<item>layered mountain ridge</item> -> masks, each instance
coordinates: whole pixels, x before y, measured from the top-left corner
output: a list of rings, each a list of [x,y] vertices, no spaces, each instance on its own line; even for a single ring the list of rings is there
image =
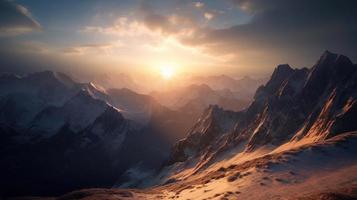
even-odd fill
[[[182,109],[188,112],[196,112],[200,114],[210,105],[218,105],[228,110],[232,110],[237,111],[241,110],[245,108],[249,105],[251,99],[245,95],[236,94],[236,93],[227,88],[216,90],[212,89],[209,85],[205,84],[192,84],[187,86],[175,88],[168,91],[156,92],[152,92],[150,95],[154,97],[157,101],[166,106],[172,109],[178,110]]]

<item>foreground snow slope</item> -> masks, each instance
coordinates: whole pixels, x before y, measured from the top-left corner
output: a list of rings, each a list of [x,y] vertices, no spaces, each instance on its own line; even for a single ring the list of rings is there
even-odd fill
[[[240,199],[295,199],[321,192],[333,192],[347,188],[356,187],[357,181],[357,157],[355,156],[357,152],[357,132],[340,135],[324,142],[315,143],[304,145],[283,151],[265,154],[256,158],[242,162],[237,159],[224,160],[207,169],[204,173],[200,173],[180,182],[179,182],[162,187],[168,191],[168,195],[177,199]]]
[[[196,174],[177,182],[142,190],[104,189],[92,189],[76,191],[54,199],[64,200],[75,199],[148,199],[228,199],[317,199],[352,199],[357,197],[357,159],[356,155],[357,151],[357,132],[345,133],[322,142],[316,142],[295,147],[281,151],[264,154],[252,159],[244,161],[237,159],[222,160],[201,173]]]

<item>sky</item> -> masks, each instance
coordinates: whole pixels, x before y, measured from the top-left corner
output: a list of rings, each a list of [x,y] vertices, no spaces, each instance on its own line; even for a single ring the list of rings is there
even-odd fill
[[[357,1],[353,0],[204,0],[197,1],[181,0],[154,0],[150,1],[138,0],[63,0],[59,1],[37,0],[0,0],[0,71],[23,73],[34,71],[49,70],[92,74],[118,72],[141,73],[154,73],[165,67],[170,67],[179,72],[186,73],[213,74],[225,74],[238,77],[247,75],[258,76],[270,74],[277,64],[288,63],[294,67],[311,67],[325,50],[349,56],[353,61],[357,61]]]

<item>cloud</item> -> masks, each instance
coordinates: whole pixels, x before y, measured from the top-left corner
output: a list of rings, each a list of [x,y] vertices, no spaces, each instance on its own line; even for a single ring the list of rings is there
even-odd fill
[[[204,17],[208,20],[210,20],[214,18],[216,16],[214,14],[209,12],[205,12],[204,15]]]
[[[219,55],[230,54],[234,53],[236,57],[235,63],[263,67],[261,60],[266,60],[265,66],[272,66],[281,62],[291,61],[294,64],[301,65],[312,64],[321,53],[326,49],[345,54],[356,59],[357,53],[357,28],[356,24],[357,20],[357,1],[351,0],[340,1],[336,0],[298,0],[231,0],[239,9],[252,15],[251,21],[245,24],[235,25],[230,27],[215,29],[205,29],[198,31],[191,37],[183,38],[182,42],[188,45],[199,46],[204,46],[206,50]]]
[[[296,67],[310,66],[323,51],[327,49],[336,52],[345,54],[353,59],[357,59],[357,27],[355,23],[357,19],[357,1],[345,0],[343,3],[337,0],[298,0],[227,0],[234,4],[238,12],[242,12],[251,16],[250,20],[243,24],[230,25],[229,27],[224,25],[225,13],[218,11],[205,9],[197,11],[197,18],[175,11],[176,14],[165,15],[157,12],[151,6],[144,4],[139,15],[134,15],[118,18],[111,26],[87,26],[81,31],[115,35],[132,38],[143,43],[149,43],[158,38],[168,37],[173,38],[181,45],[201,51],[205,54],[219,58],[224,58],[225,62],[229,62],[231,66],[236,66],[245,74],[257,72],[268,73],[278,64],[288,62]],[[202,23],[202,13],[207,21],[216,19],[210,23]],[[193,7],[191,1],[190,6],[194,11],[197,6]]]
[[[80,30],[80,32],[89,33],[97,33],[113,35],[122,36],[134,37],[143,36],[153,36],[151,37],[160,36],[169,36],[176,35],[174,36],[191,34],[192,31],[196,29],[196,23],[192,19],[182,16],[174,14],[168,15],[168,16],[155,13],[148,13],[141,19],[135,18],[119,17],[112,25],[104,27],[102,26],[86,26]]]
[[[202,2],[195,2],[194,5],[196,8],[202,8],[206,5]]]
[[[0,0],[0,36],[10,36],[17,35],[30,32],[41,29],[41,25],[32,17],[32,15],[29,10],[25,7],[21,5],[15,3],[11,1],[4,0]]]
[[[96,33],[112,35],[125,36],[137,36],[149,34],[152,34],[148,27],[141,21],[135,20],[130,20],[126,17],[119,17],[112,25],[103,27],[104,26],[86,26],[80,30],[80,32],[89,33]]]
[[[86,44],[74,46],[63,49],[63,53],[67,54],[68,55],[81,55],[96,54],[100,54],[107,55],[112,54],[116,47],[117,48],[118,48],[122,46],[121,42],[117,41],[109,44]]]

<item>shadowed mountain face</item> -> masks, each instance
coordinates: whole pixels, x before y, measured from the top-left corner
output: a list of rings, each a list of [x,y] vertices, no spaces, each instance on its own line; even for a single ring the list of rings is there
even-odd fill
[[[4,75],[0,77],[0,137],[1,141],[0,154],[0,179],[1,195],[49,195],[60,194],[75,189],[90,187],[110,187],[115,184],[128,181],[124,174],[132,168],[151,173],[160,167],[164,159],[168,156],[170,143],[176,141],[178,132],[184,132],[193,122],[187,123],[181,119],[187,119],[177,112],[172,111],[162,106],[150,97],[145,95],[140,95],[127,89],[106,91],[100,89],[92,83],[87,84],[77,83],[67,76],[63,74],[51,72],[41,72],[21,77],[10,75]]]

